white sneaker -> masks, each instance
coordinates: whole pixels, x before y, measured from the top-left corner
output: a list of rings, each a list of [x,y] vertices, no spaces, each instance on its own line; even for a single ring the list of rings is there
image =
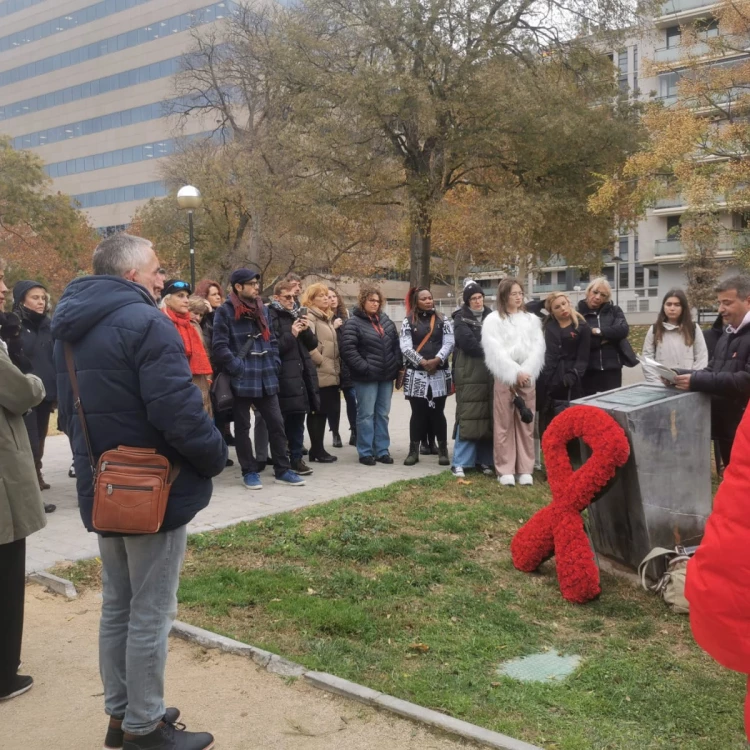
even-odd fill
[[[501,485],[510,486],[515,486],[515,479],[513,475],[509,475],[504,475],[498,476],[498,480]]]
[[[518,478],[518,484],[523,486],[524,485],[533,485],[533,478],[531,474],[521,474]]]
[[[463,467],[459,466],[455,466],[451,468],[452,473],[458,478],[465,478],[465,473]]]

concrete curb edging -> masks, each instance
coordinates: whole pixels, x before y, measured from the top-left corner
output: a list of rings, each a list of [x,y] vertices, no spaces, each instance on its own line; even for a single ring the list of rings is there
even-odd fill
[[[389,711],[407,719],[427,725],[453,735],[500,750],[542,750],[536,746],[423,707],[385,694],[330,674],[306,670],[303,666],[266,651],[230,638],[175,620],[170,635],[197,643],[205,648],[211,648],[234,654],[248,657],[270,672],[284,676],[302,677],[310,686],[383,710]]]
[[[70,581],[54,575],[46,571],[39,571],[28,574],[27,578],[40,584],[48,589],[69,599],[76,599],[78,595],[74,584]]]

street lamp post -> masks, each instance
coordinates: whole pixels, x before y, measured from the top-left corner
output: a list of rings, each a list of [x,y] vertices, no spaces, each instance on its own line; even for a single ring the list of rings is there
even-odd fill
[[[179,208],[188,210],[189,229],[190,263],[191,285],[192,289],[195,290],[195,257],[194,240],[193,217],[193,211],[201,205],[201,195],[199,190],[193,186],[188,185],[181,188],[177,194],[177,201]]]
[[[620,276],[619,271],[620,263],[623,262],[623,258],[616,254],[612,258],[612,262],[615,263],[615,284],[616,304],[619,308],[619,284]]]

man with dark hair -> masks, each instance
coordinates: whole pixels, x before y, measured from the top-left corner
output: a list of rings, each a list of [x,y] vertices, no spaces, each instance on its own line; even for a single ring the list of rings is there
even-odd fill
[[[214,746],[212,734],[187,732],[176,724],[180,711],[164,705],[164,680],[169,633],[177,611],[177,589],[186,546],[188,522],[211,501],[213,477],[223,471],[228,453],[222,437],[203,408],[202,394],[193,383],[182,341],[170,319],[158,309],[154,300],[164,286],[158,259],[149,240],[120,233],[103,240],[93,254],[94,275],[74,279],[65,290],[52,321],[61,428],[69,438],[74,456],[80,513],[87,530],[97,532],[93,524],[94,476],[83,426],[77,414],[64,351],[70,345],[94,462],[105,452],[122,445],[154,449],[180,470],[170,491],[164,519],[158,533],[126,536],[99,533],[103,588],[99,643],[101,677],[104,685],[105,712],[111,717],[104,746],[126,750],[206,750]]]
[[[678,390],[702,392],[712,395],[712,437],[718,442],[723,464],[728,466],[735,434],[750,399],[750,276],[737,275],[722,282],[717,288],[719,312],[726,327],[716,345],[713,357],[705,369],[696,371],[679,371],[674,384]]]
[[[244,488],[252,490],[262,489],[262,485],[250,435],[250,409],[253,405],[263,418],[268,431],[276,482],[292,486],[305,485],[304,480],[292,470],[287,453],[287,440],[278,398],[281,363],[277,341],[269,325],[259,292],[259,273],[246,268],[234,270],[230,277],[231,292],[227,300],[214,312],[213,361],[230,375],[234,401],[233,416],[235,424],[236,449],[242,472]]]

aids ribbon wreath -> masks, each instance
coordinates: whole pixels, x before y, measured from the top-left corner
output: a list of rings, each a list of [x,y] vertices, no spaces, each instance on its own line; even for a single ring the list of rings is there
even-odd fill
[[[611,416],[599,408],[582,405],[568,408],[553,420],[543,436],[542,444],[553,500],[518,530],[511,543],[512,561],[517,570],[532,572],[552,556],[556,556],[557,575],[562,596],[572,603],[586,603],[601,593],[599,574],[580,514],[615,475],[616,469],[626,463],[630,453],[629,443],[624,431]],[[573,471],[567,451],[567,443],[580,437],[593,452],[579,470]]]

